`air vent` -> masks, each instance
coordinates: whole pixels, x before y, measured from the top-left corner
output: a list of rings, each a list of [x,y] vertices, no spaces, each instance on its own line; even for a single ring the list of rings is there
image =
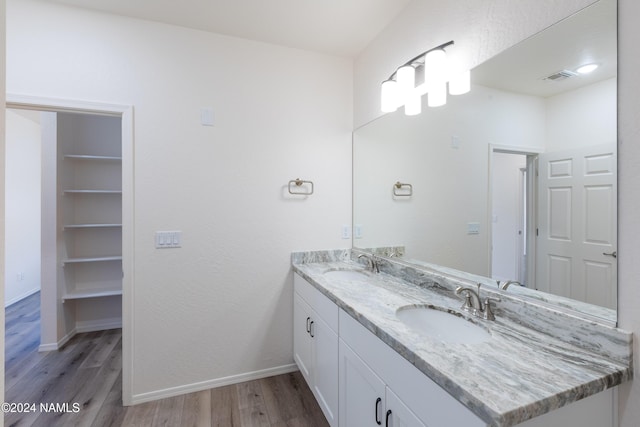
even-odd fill
[[[544,80],[555,81],[560,81],[565,80],[572,77],[577,76],[577,73],[567,70],[562,70],[546,77],[542,79]]]

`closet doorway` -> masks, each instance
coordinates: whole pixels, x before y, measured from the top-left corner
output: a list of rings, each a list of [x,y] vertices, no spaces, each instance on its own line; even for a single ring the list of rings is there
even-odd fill
[[[130,355],[131,301],[129,297],[133,284],[133,107],[7,95],[7,173],[14,173],[15,177],[7,176],[5,184],[7,195],[7,220],[41,221],[28,237],[30,247],[29,266],[24,267],[11,256],[14,248],[20,248],[23,238],[22,233],[7,233],[5,247],[9,249],[6,260],[7,304],[38,291],[40,284],[40,351],[58,350],[77,333],[122,327],[123,341],[123,400],[126,405],[131,400]],[[20,162],[36,172],[38,179],[29,181],[27,186],[16,178],[22,175],[12,167],[12,155],[22,155]],[[30,140],[39,132],[41,136],[40,147],[32,142],[24,147],[8,139],[28,135]],[[38,253],[33,253],[34,242],[39,237]],[[32,162],[25,161],[25,156],[40,157]],[[18,284],[18,291],[12,290],[12,280]],[[19,215],[22,210],[30,215]]]
[[[536,208],[535,164],[538,153],[522,151],[515,147],[501,147],[491,146],[490,151],[489,191],[490,197],[489,209],[490,227],[490,275],[493,279],[501,281],[515,280],[525,286],[532,286],[533,271],[530,266],[534,263]]]

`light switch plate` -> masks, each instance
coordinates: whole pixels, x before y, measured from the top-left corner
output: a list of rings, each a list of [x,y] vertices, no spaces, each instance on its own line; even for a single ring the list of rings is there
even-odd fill
[[[155,234],[155,246],[157,249],[168,248],[181,248],[181,231],[157,231]]]
[[[357,239],[361,239],[363,236],[363,228],[362,224],[355,224],[354,229],[354,238]]]
[[[480,230],[480,223],[476,222],[469,222],[467,225],[467,234],[471,235],[475,235],[479,234]]]
[[[209,107],[205,108],[200,109],[201,123],[204,126],[214,126],[214,115],[213,108]]]

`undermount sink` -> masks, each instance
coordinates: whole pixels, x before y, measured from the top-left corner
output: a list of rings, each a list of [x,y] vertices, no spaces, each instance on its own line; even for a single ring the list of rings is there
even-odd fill
[[[331,278],[339,280],[360,281],[364,281],[370,278],[370,274],[364,271],[359,270],[341,269],[332,269],[322,273],[326,277]]]
[[[423,335],[442,342],[452,343],[475,344],[488,341],[491,337],[488,331],[455,313],[450,312],[426,306],[409,306],[402,307],[396,311],[396,317],[403,323],[416,333]]]

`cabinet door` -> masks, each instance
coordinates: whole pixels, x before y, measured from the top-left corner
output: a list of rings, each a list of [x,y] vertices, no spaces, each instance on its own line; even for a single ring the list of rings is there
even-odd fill
[[[387,387],[386,392],[386,402],[385,423],[385,427],[426,427],[417,417],[397,396],[392,390]]]
[[[312,319],[310,323],[310,334],[312,338],[313,364],[312,375],[314,384],[313,389],[319,404],[330,425],[336,427],[338,423],[338,336],[319,316],[312,311]]]
[[[384,423],[385,411],[385,385],[382,381],[351,349],[345,342],[339,339],[339,370],[340,374],[339,385],[340,402],[339,423],[340,427],[375,427],[380,426]]]
[[[303,376],[308,383],[309,387],[313,387],[312,376],[312,347],[311,336],[309,332],[311,321],[311,309],[297,293],[294,293],[294,359]]]

